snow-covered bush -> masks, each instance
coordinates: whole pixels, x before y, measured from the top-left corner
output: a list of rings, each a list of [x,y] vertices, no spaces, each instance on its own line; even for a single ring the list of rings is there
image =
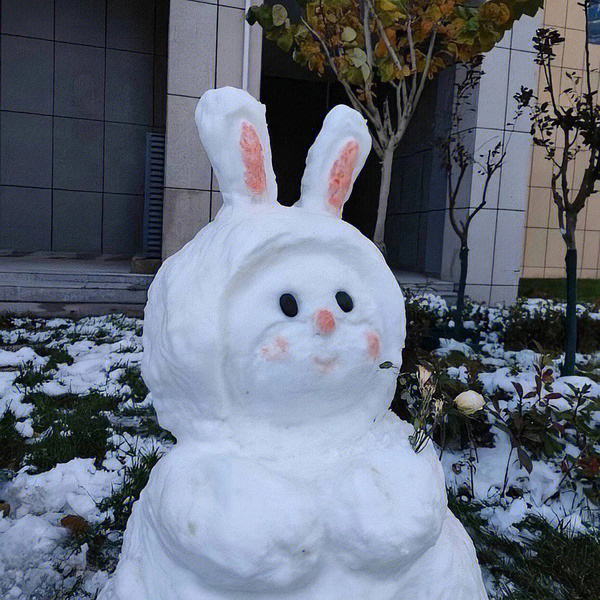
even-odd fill
[[[510,308],[504,329],[504,343],[506,349],[515,350],[529,349],[534,350],[542,348],[544,352],[553,353],[560,353],[564,350],[565,330],[565,316],[566,308],[564,303],[543,299],[529,299],[518,302]],[[600,315],[594,307],[579,304],[577,308],[578,330],[577,348],[580,353],[591,353],[600,349]]]
[[[421,326],[418,342],[406,349],[412,358],[403,365],[393,409],[404,418],[412,421],[418,433],[415,446],[422,446],[424,437],[431,438],[439,447],[455,490],[477,500],[493,501],[510,514],[516,499],[524,499],[528,507],[525,512],[538,512],[556,521],[561,518],[580,523],[590,521],[600,525],[597,517],[600,500],[600,387],[594,380],[600,378],[600,363],[594,354],[578,356],[589,377],[560,377],[560,346],[549,343],[550,333],[544,341],[555,351],[543,355],[531,350],[514,351],[506,348],[504,333],[511,326],[510,334],[516,338],[519,329],[526,338],[530,333],[556,327],[565,310],[561,304],[549,301],[524,301],[509,309],[470,304],[471,337],[464,342],[443,338],[433,354],[425,344],[432,329],[451,331],[450,313],[440,313],[414,296],[409,303],[409,314],[416,315]],[[460,410],[455,401],[465,394],[482,394],[486,404],[471,415]],[[592,324],[585,334],[589,341],[599,332],[597,314],[593,307],[581,305],[578,312]],[[424,368],[432,373],[424,385],[420,369]],[[509,514],[503,522],[512,525],[519,521]],[[543,348],[531,342],[534,348]]]

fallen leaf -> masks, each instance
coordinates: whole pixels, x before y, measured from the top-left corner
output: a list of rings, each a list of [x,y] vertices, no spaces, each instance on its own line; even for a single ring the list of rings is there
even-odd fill
[[[89,525],[87,521],[83,518],[77,515],[68,515],[63,517],[60,522],[62,526],[69,530],[74,534],[79,534],[83,533],[89,529]]]

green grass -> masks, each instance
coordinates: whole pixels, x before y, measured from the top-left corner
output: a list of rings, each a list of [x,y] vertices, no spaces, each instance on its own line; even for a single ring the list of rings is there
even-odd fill
[[[47,371],[46,367],[36,367],[33,362],[29,361],[23,365],[18,367],[19,374],[17,376],[14,380],[14,385],[21,386],[26,389],[31,389],[47,381],[51,378],[51,374]]]
[[[100,510],[112,512],[110,528],[122,531],[124,530],[132,509],[133,503],[138,499],[141,492],[147,483],[152,469],[156,464],[162,455],[161,451],[155,448],[147,452],[136,452],[136,449],[132,449],[133,460],[130,466],[125,468],[123,483],[120,487],[113,491],[112,495],[100,502]]]
[[[56,395],[49,395],[42,392],[27,393],[23,401],[34,405],[33,420],[33,428],[36,433],[41,433],[54,424],[64,419],[68,413],[78,413],[84,416],[94,416],[104,412],[114,412],[123,399],[118,396],[105,395],[95,390],[82,395],[71,393]]]
[[[527,298],[543,298],[566,301],[566,279],[540,279],[528,278],[526,279],[521,279],[519,285],[519,296]],[[578,300],[581,302],[600,303],[600,280],[596,279],[580,279],[577,284],[578,294]]]
[[[118,380],[121,385],[128,385],[131,390],[131,395],[134,402],[140,402],[144,400],[148,393],[148,389],[142,378],[140,368],[138,367],[128,365],[123,368],[123,372]]]
[[[449,499],[450,508],[465,526],[474,541],[480,563],[490,571],[498,586],[498,591],[493,600],[597,600],[600,587],[600,530],[594,530],[587,534],[574,532],[567,527],[555,527],[540,517],[529,516],[517,526],[522,532],[521,539],[517,541],[497,534],[490,529],[486,520],[481,516],[482,504],[462,501],[451,495]]]
[[[14,320],[16,318],[14,314],[7,312],[0,314],[0,329],[8,331],[15,329],[16,327]]]
[[[141,492],[147,484],[151,471],[163,454],[159,449],[153,449],[147,452],[140,451],[136,448],[130,448],[130,455],[133,459],[131,465],[125,468],[124,478],[122,484],[112,492],[111,496],[107,497],[98,504],[99,510],[107,512],[108,517],[101,523],[91,524],[86,530],[69,536],[66,543],[74,552],[80,550],[84,544],[87,545],[86,558],[87,567],[96,570],[106,570],[112,573],[116,567],[122,540],[122,534],[131,515],[133,503],[137,501]],[[59,598],[71,598],[82,592],[81,585],[83,579],[72,588]]]
[[[153,406],[147,406],[143,407],[136,406],[132,407],[125,407],[120,410],[119,416],[123,417],[136,419],[135,424],[124,426],[120,426],[122,430],[133,435],[139,435],[143,437],[154,437],[166,442],[175,443],[176,439],[170,432],[164,429],[159,425],[156,412]]]
[[[94,458],[96,466],[100,466],[111,446],[108,439],[112,433],[110,420],[104,413],[108,411],[115,411],[121,398],[114,396],[106,396],[97,392],[91,392],[85,395],[66,394],[55,396],[49,396],[40,392],[26,396],[25,401],[33,403],[35,407],[33,415],[33,429],[39,436],[29,447],[25,462],[41,472],[49,470],[59,463],[65,463],[77,457]]]
[[[0,418],[0,469],[7,469],[16,470],[20,467],[21,461],[25,453],[26,447],[25,440],[15,428],[16,418],[12,411],[6,410]]]
[[[73,357],[65,349],[54,346],[50,347],[46,343],[42,343],[31,346],[38,356],[44,357],[48,357],[49,359],[44,368],[44,370],[53,370],[57,368],[59,364],[63,364],[72,365],[74,361]]]

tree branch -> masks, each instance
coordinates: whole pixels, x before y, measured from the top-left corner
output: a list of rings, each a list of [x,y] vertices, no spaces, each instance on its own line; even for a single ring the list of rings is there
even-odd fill
[[[380,115],[379,114],[374,104],[373,99],[372,84],[373,86],[373,68],[374,66],[369,14],[369,8],[366,4],[371,0],[367,0],[362,4],[363,20],[363,33],[365,40],[365,49],[367,57],[367,63],[369,67],[369,74],[365,81],[365,97],[370,110],[374,114]]]
[[[377,27],[378,32],[385,45],[392,60],[397,70],[402,74],[402,65],[396,51],[393,47],[385,30],[385,28],[371,0],[366,0],[369,10],[373,16]]]
[[[431,37],[423,71],[418,88],[414,92],[418,76],[416,72],[413,76],[413,86],[407,104],[404,108],[402,121],[399,118],[399,126],[393,139],[397,144],[403,135],[407,125],[414,113],[415,109],[418,104],[426,83],[431,65],[434,47],[437,35],[437,24],[433,30]],[[403,127],[400,126],[402,122]]]
[[[407,36],[409,44],[409,48],[411,61],[411,70],[413,78],[412,85],[411,93],[411,97],[414,97],[415,92],[417,88],[417,78],[418,74],[417,70],[416,53],[413,35],[412,32],[412,14],[408,17],[407,26]]]
[[[371,122],[372,126],[375,131],[375,135],[372,134],[373,144],[373,148],[380,158],[383,158],[383,148],[385,144],[383,142],[387,137],[382,130],[381,122],[374,117],[366,106],[362,104],[352,89],[349,83],[342,78],[337,68],[327,45],[317,31],[312,28],[303,17],[302,22],[320,44],[324,52],[329,64],[337,78],[344,88],[353,107],[357,110]]]

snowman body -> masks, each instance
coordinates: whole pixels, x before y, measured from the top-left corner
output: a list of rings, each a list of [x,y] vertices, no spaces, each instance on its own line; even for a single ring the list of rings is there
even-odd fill
[[[201,138],[217,174],[225,203],[216,219],[163,265],[152,285],[145,314],[143,374],[153,397],[160,423],[175,434],[178,444],[156,465],[127,525],[122,555],[114,577],[99,598],[126,600],[226,600],[254,598],[280,600],[479,600],[487,599],[472,543],[447,507],[443,473],[431,444],[417,455],[407,440],[413,429],[388,410],[396,382],[396,369],[381,367],[382,363],[400,366],[405,333],[404,301],[395,278],[372,243],[338,217],[371,146],[364,119],[346,106],[332,110],[308,157],[300,203],[290,208],[278,205],[263,107],[242,91],[226,88],[205,93],[196,113]]]

